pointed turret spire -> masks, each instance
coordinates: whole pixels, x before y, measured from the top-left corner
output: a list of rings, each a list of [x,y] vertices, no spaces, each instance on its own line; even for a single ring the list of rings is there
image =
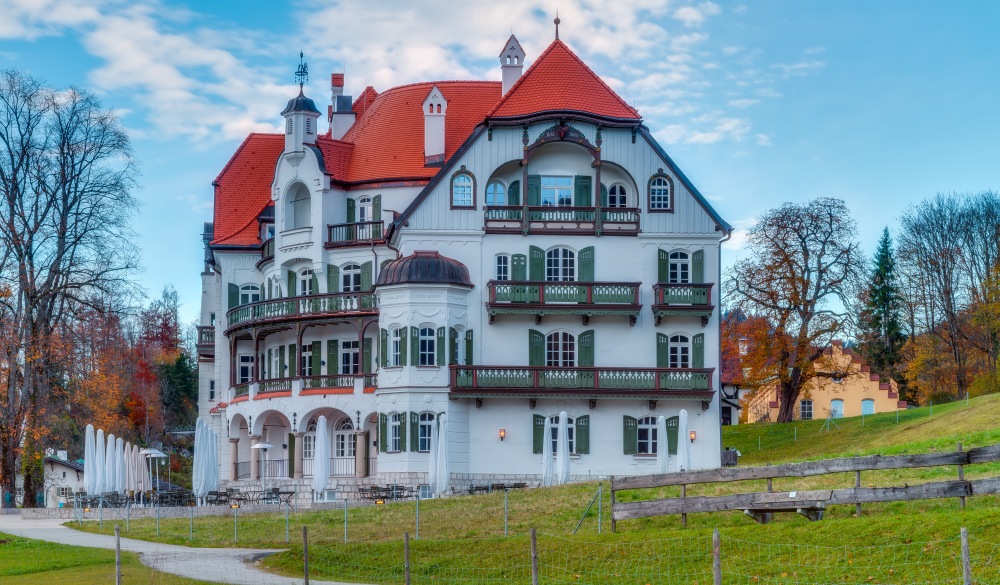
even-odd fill
[[[558,15],[558,10],[555,18],[553,22],[554,22],[555,28],[555,40],[559,40],[559,26],[561,22],[561,21]]]

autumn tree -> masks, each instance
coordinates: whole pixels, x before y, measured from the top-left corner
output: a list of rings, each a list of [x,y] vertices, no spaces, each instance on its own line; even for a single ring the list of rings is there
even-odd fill
[[[902,374],[903,353],[906,337],[903,331],[901,312],[901,296],[895,270],[895,261],[892,241],[888,228],[885,228],[874,257],[868,283],[862,297],[863,307],[858,318],[859,350],[874,373],[878,373],[883,380],[894,379],[901,389],[905,387],[905,378]]]
[[[747,234],[747,255],[728,272],[725,287],[731,309],[739,310],[754,322],[767,325],[757,327],[748,338],[747,353],[743,357],[745,376],[752,385],[777,384],[779,407],[778,422],[793,421],[795,404],[808,381],[819,376],[831,377],[844,374],[836,371],[817,371],[814,365],[833,340],[844,333],[849,321],[849,307],[855,299],[864,271],[859,251],[855,224],[844,202],[834,198],[820,198],[803,204],[787,203],[764,214]]]

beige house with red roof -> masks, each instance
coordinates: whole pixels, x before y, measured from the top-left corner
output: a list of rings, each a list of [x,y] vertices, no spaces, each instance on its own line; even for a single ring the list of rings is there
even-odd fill
[[[500,53],[501,81],[429,81],[378,91],[368,86],[356,100],[343,94],[344,76],[333,74],[325,124],[314,101],[299,93],[284,109],[285,134],[250,134],[216,178],[214,220],[206,225],[202,321],[199,331],[200,410],[228,440],[220,456],[223,478],[240,485],[293,485],[307,493],[318,457],[330,457],[331,477],[325,497],[355,497],[361,485],[397,483],[428,493],[492,482],[545,483],[542,460],[547,447],[568,450],[569,478],[650,473],[659,448],[674,454],[683,440],[691,453],[691,468],[717,467],[720,459],[719,340],[718,290],[720,242],[731,230],[645,128],[639,115],[557,37],[525,71],[525,52],[513,34]],[[447,482],[431,482],[436,440],[445,453]],[[687,411],[691,436],[677,437],[679,411]],[[326,425],[328,443],[316,443],[319,426]],[[666,436],[657,436],[659,416],[666,419]]]

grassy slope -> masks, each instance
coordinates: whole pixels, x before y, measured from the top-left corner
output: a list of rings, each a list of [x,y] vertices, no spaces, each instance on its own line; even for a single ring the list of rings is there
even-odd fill
[[[968,527],[972,535],[974,563],[981,577],[1000,582],[1000,548],[987,541],[1000,542],[1000,497],[971,497],[964,512],[953,499],[865,506],[861,521],[855,517],[852,505],[831,508],[822,522],[812,523],[795,515],[781,515],[771,524],[760,527],[738,512],[690,515],[685,530],[676,516],[619,522],[617,535],[608,531],[609,494],[605,488],[603,504],[604,533],[597,535],[596,510],[592,510],[576,537],[571,533],[597,489],[595,483],[509,493],[510,538],[503,538],[503,495],[493,494],[420,502],[420,541],[411,542],[415,577],[473,582],[501,577],[519,581],[524,577],[528,530],[538,528],[543,572],[556,580],[574,580],[573,575],[586,574],[606,583],[668,582],[665,566],[683,583],[703,580],[710,560],[710,537],[713,527],[721,530],[725,551],[724,572],[758,575],[764,582],[785,576],[829,582],[875,580],[953,579],[959,527]],[[724,443],[741,449],[743,465],[873,453],[910,453],[953,449],[958,441],[969,447],[1000,443],[1000,425],[995,414],[1000,395],[949,405],[903,412],[897,425],[895,414],[838,421],[840,430],[820,431],[824,421],[777,425],[746,425],[724,429]],[[292,514],[291,549],[264,561],[276,571],[292,575],[301,574],[300,525],[310,526],[310,556],[314,577],[383,583],[400,580],[403,531],[415,535],[415,502],[351,509],[349,521],[350,544],[343,544],[343,514],[339,511]],[[240,516],[239,546],[284,547],[285,517]],[[934,469],[864,473],[863,484],[885,486],[955,478],[955,468]],[[232,546],[232,517],[198,519],[193,546]],[[158,538],[152,521],[133,521],[130,536],[188,545],[188,521],[164,521]],[[853,473],[773,482],[776,490],[853,486]],[[766,489],[763,482],[691,486],[688,495],[710,495]],[[620,493],[620,500],[637,500],[679,495],[675,488]],[[968,478],[1000,475],[1000,465],[992,464],[967,468]],[[839,563],[828,564],[829,550],[835,550]],[[82,529],[98,531],[93,522]]]

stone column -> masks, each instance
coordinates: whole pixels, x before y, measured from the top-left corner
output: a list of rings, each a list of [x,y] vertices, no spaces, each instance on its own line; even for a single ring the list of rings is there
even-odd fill
[[[295,440],[294,443],[294,479],[301,479],[303,476],[303,442],[304,432],[295,432],[293,435]]]
[[[230,480],[234,481],[238,479],[238,471],[237,467],[238,463],[238,451],[239,438],[229,438],[230,448]]]
[[[368,476],[367,462],[368,456],[368,432],[363,430],[356,430],[354,435],[355,439],[355,476],[358,478],[363,478]]]
[[[259,449],[250,449],[250,480],[260,480],[260,459],[261,455]],[[261,435],[249,435],[251,445],[259,443],[261,440]]]

